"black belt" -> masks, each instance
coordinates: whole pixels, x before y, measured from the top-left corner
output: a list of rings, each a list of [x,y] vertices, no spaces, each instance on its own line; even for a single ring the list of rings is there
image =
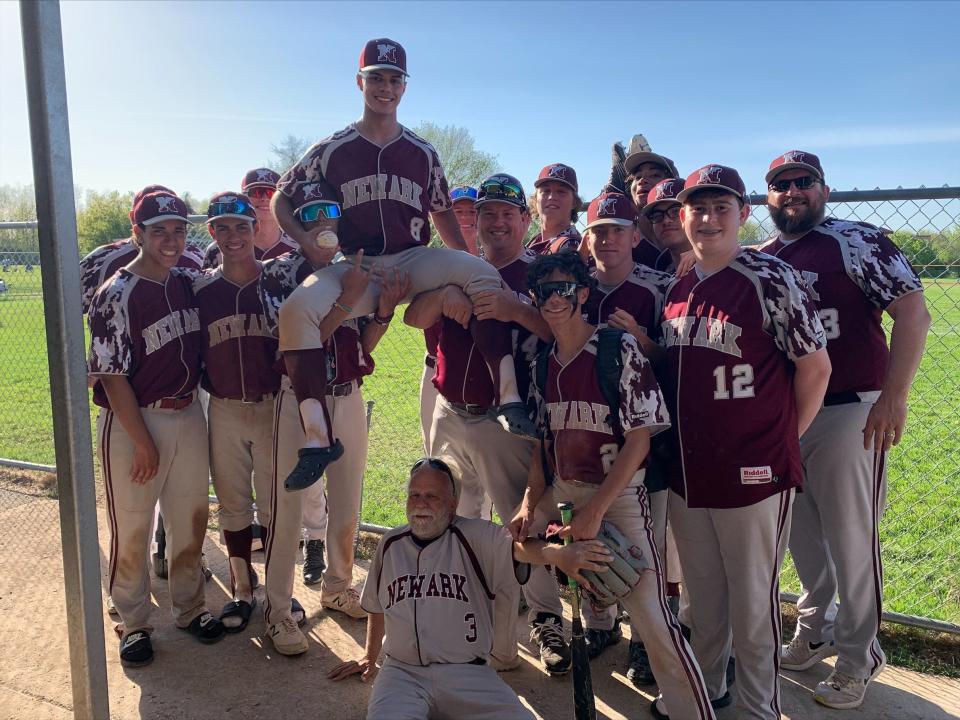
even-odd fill
[[[354,382],[350,382],[329,386],[328,386],[325,394],[329,396],[340,397],[349,396],[353,390]]]
[[[487,664],[486,659],[481,657],[477,657],[472,660],[464,664],[477,665],[482,666]]]
[[[847,391],[846,392],[832,393],[825,396],[823,404],[825,407],[857,403],[862,401],[860,396],[857,392]]]
[[[454,409],[471,416],[486,416],[489,409],[488,407],[474,404],[463,403],[459,403],[447,401],[447,404]]]
[[[435,369],[436,367],[436,358],[432,356],[428,355],[425,358],[425,364],[427,367]]]

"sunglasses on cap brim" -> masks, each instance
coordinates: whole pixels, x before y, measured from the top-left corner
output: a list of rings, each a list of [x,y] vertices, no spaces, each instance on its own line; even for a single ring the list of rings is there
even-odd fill
[[[575,297],[577,290],[582,286],[573,281],[550,281],[537,284],[533,288],[533,293],[538,305],[543,305],[555,293],[562,299],[570,301]]]
[[[241,200],[229,202],[214,202],[209,205],[207,214],[209,218],[225,215],[244,215],[252,218],[256,215],[251,205]]]
[[[482,184],[480,188],[484,199],[491,199],[495,197],[521,202],[524,200],[524,194],[522,188],[512,183],[501,182],[497,181],[487,181]]]
[[[341,210],[339,204],[332,202],[320,202],[301,208],[298,212],[298,216],[302,222],[310,222],[318,220],[322,217],[326,219],[337,219],[341,217]]]

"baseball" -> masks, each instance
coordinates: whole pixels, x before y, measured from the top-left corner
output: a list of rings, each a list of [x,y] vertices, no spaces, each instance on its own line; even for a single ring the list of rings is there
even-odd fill
[[[336,233],[328,230],[319,234],[315,239],[317,247],[325,249],[333,249],[339,246],[339,239]]]

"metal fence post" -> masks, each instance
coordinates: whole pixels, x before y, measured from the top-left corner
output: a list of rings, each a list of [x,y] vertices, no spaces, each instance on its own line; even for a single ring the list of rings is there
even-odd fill
[[[93,465],[86,380],[83,324],[77,300],[80,296],[79,265],[61,26],[59,3],[54,0],[23,0],[20,7],[34,173],[42,279],[59,496],[59,504],[74,715],[78,718],[109,718],[109,709],[100,586],[100,569]]]

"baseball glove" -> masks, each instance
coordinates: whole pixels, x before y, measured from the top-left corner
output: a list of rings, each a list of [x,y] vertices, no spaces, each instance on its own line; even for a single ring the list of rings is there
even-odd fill
[[[611,167],[609,176],[601,192],[616,192],[627,194],[627,174],[624,165],[624,161],[626,158],[626,150],[621,142],[615,142],[612,147],[611,154]]]
[[[603,542],[611,552],[613,557],[608,563],[608,571],[603,573],[583,570],[581,574],[590,582],[592,588],[583,590],[588,594],[592,603],[599,606],[608,606],[627,596],[639,582],[644,571],[655,571],[655,565],[648,557],[612,524],[604,521],[596,538]]]

